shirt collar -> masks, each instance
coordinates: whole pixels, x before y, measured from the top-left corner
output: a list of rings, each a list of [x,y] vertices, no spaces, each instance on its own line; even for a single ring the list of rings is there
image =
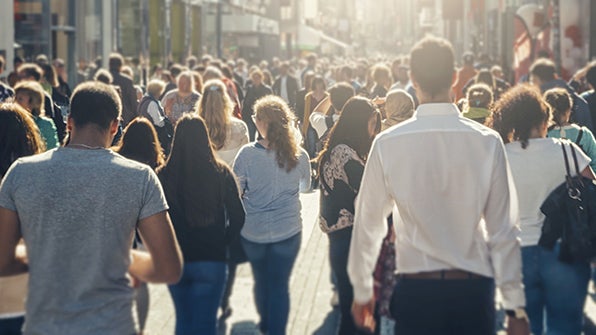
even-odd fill
[[[452,103],[429,103],[425,104],[419,105],[414,115],[418,117],[431,116],[449,116],[447,115],[455,116],[459,116],[460,112],[456,105]]]

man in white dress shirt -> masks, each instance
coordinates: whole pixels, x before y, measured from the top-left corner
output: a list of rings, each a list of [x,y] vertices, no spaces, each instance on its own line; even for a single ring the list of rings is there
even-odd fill
[[[387,231],[385,219],[393,210],[396,233],[396,265],[399,273],[391,303],[391,313],[396,321],[395,333],[400,335],[449,334],[495,334],[495,285],[499,288],[507,315],[508,334],[529,334],[522,281],[520,245],[517,237],[519,220],[516,193],[501,138],[496,132],[461,116],[450,98],[450,87],[456,78],[453,51],[449,41],[430,37],[419,42],[411,51],[411,79],[421,103],[411,119],[379,135],[374,142],[368,158],[356,204],[355,220],[348,265],[348,271],[354,290],[353,316],[357,324],[370,330],[374,328],[373,272],[379,253],[381,242]]]

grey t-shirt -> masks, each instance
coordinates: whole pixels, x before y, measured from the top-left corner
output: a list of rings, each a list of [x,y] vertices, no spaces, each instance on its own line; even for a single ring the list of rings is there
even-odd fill
[[[135,334],[135,324],[132,311],[132,291],[127,274],[130,263],[130,252],[134,230],[138,221],[167,209],[167,204],[157,177],[148,166],[127,159],[107,149],[85,150],[66,148],[60,148],[38,155],[20,159],[11,166],[0,186],[0,206],[18,213],[21,229],[28,251],[30,279],[26,310],[25,334]]]

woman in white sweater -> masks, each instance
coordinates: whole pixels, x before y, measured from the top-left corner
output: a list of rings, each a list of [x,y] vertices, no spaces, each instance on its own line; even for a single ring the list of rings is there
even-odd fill
[[[584,177],[594,179],[594,174],[589,165],[590,159],[573,143],[546,137],[551,115],[550,109],[538,91],[528,86],[518,86],[505,93],[493,108],[492,125],[502,136],[518,196],[520,219],[520,237],[522,249],[522,268],[527,312],[533,334],[581,334],[583,318],[583,311],[590,275],[590,264],[586,261],[577,261],[573,263],[565,263],[559,260],[560,242],[556,244],[552,251],[538,245],[545,217],[540,210],[541,205],[551,192],[565,181],[566,170],[562,146],[567,152],[567,157],[573,157],[571,150],[575,150],[580,172]]]

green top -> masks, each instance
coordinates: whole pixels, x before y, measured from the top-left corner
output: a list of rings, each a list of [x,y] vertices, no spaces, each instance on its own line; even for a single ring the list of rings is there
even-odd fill
[[[464,111],[463,116],[467,118],[475,120],[487,118],[490,114],[490,110],[486,108],[475,107],[471,107]]]
[[[570,124],[562,127],[557,126],[553,128],[548,131],[547,137],[554,138],[561,138],[570,140],[577,144],[591,160],[590,165],[595,172],[596,170],[596,141],[593,134],[589,129],[585,127],[581,127],[575,124]],[[583,133],[582,137],[579,142],[577,141],[579,134],[580,129],[582,129]]]
[[[39,129],[41,136],[44,140],[46,145],[47,150],[53,149],[59,146],[56,127],[54,123],[51,119],[41,116],[33,116],[34,120],[36,124]]]

